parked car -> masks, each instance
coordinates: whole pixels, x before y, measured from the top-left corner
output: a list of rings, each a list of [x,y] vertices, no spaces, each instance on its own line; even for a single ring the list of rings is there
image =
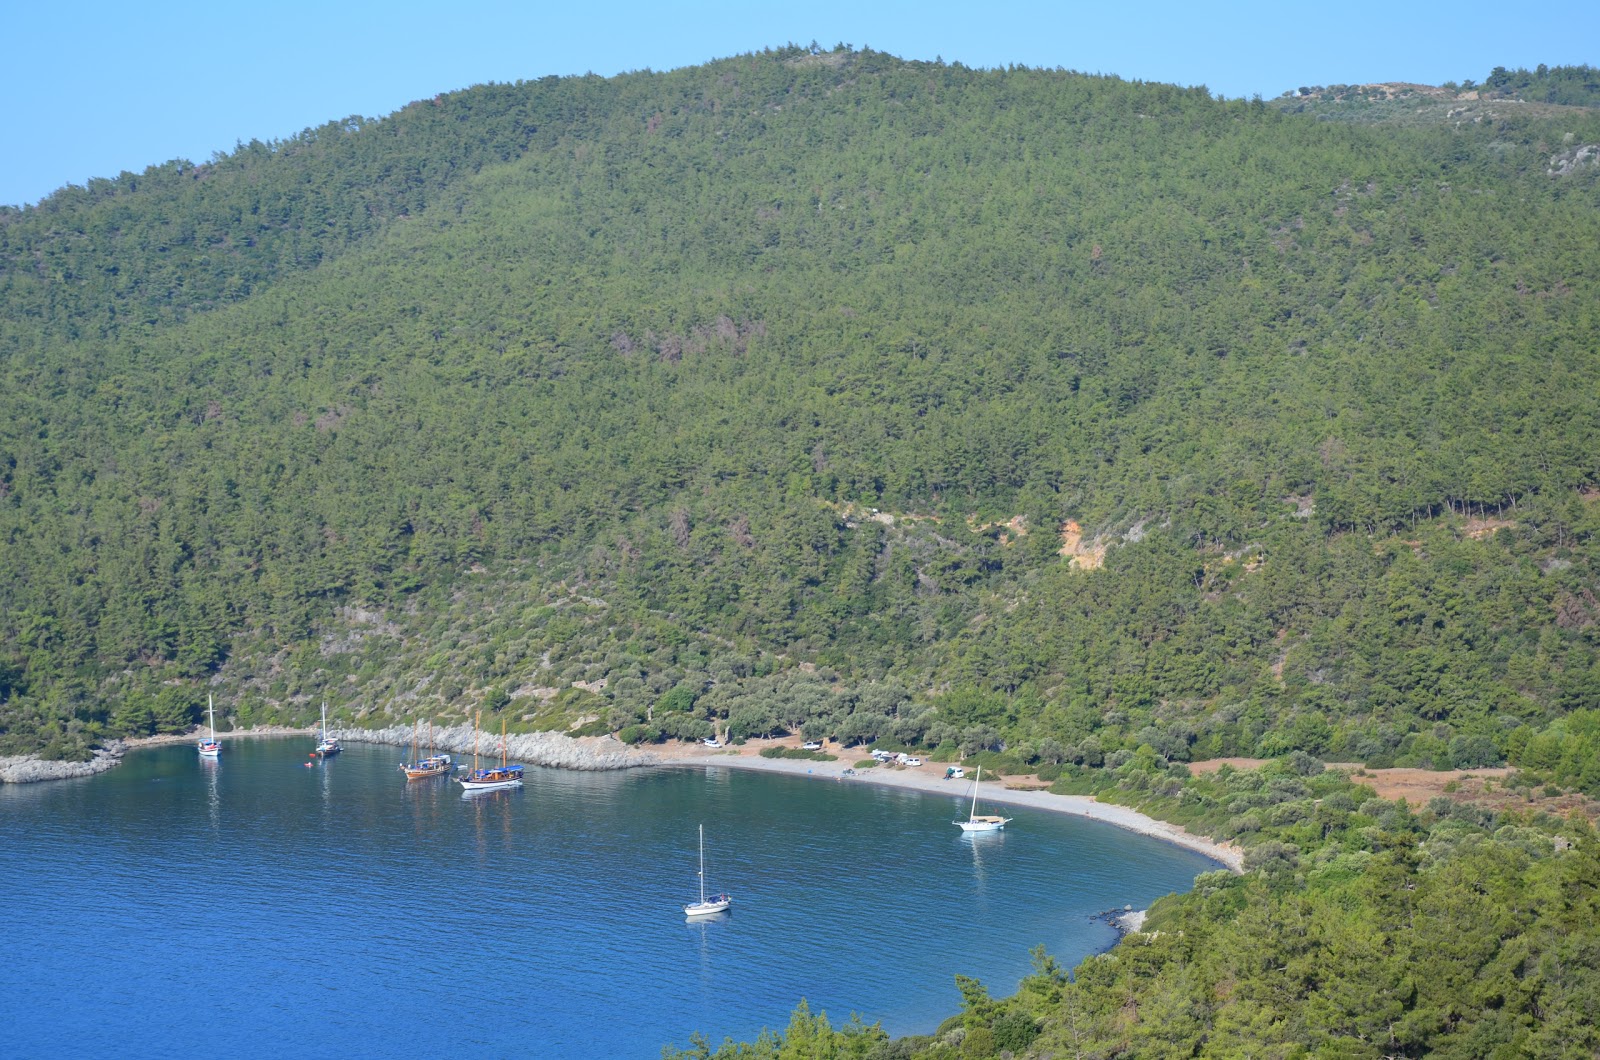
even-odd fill
[[[820,751],[822,748],[822,744],[817,741],[807,741],[802,745],[802,749],[808,751]]]
[[[707,738],[702,741],[704,745],[709,748],[720,748],[723,746],[721,742],[714,737]]]
[[[910,756],[905,756],[902,760],[902,764],[909,767],[918,767],[924,764],[921,758]]]

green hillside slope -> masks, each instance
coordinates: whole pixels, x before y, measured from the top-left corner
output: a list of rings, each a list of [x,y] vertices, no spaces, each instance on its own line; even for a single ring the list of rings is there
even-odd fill
[[[1214,731],[1213,752],[1299,748],[1381,758],[1426,721],[1476,725],[1503,755],[1513,721],[1539,725],[1593,695],[1583,632],[1588,612],[1596,418],[1594,173],[1551,178],[1537,142],[1517,147],[1483,134],[1330,128],[1192,91],[1040,71],[977,72],[865,54],[790,51],[675,72],[482,88],[278,149],[245,148],[188,188],[138,177],[96,197],[64,193],[8,224],[3,503],[9,741],[115,733],[119,717],[183,721],[200,681],[240,653],[291,650],[346,604],[386,608],[448,585],[474,563],[542,571],[519,590],[535,601],[581,581],[633,612],[669,613],[689,634],[747,638],[746,652],[823,660],[850,686],[893,674],[915,692],[953,686],[1076,710],[1082,722],[1040,725],[1040,710],[1006,707],[995,741],[1081,742],[1085,725],[1128,739],[1177,701]],[[211,202],[283,202],[284,223],[250,240],[191,222]],[[1214,720],[1283,693],[1319,736],[1260,746],[1263,725]],[[1085,577],[1056,554],[1067,519],[1118,542],[1105,571]],[[1318,644],[1355,622],[1375,658],[1353,669]],[[1506,540],[1456,542],[1456,516],[1506,516]],[[218,261],[172,265],[169,245],[120,237],[167,227],[196,233],[176,250]],[[172,273],[207,289],[208,298],[148,312]],[[846,517],[850,504],[938,518],[892,526]],[[1528,656],[1513,678],[1467,657],[1488,638],[1502,657]],[[1017,515],[1030,532],[1014,546],[971,528]],[[455,682],[462,690],[537,680],[536,672],[488,672]],[[1437,547],[1358,544],[1397,533],[1445,536]],[[1431,593],[1397,619],[1420,581],[1463,599],[1450,611]],[[250,276],[232,304],[203,276]],[[1506,621],[1464,604],[1510,593]],[[642,680],[685,668],[638,660]],[[978,618],[1021,606],[1026,623]],[[63,273],[34,263],[75,254]]]
[[[1483,892],[1577,893],[1594,872],[1588,826],[1527,812],[1393,807],[1320,770],[1318,759],[1436,767],[1517,764],[1527,785],[1600,793],[1600,304],[1599,117],[1575,107],[1518,122],[1420,128],[1333,123],[1188,89],[1040,70],[977,71],[866,52],[783,49],[674,72],[480,87],[193,165],[174,163],[0,213],[0,752],[76,757],[113,736],[183,730],[214,687],[233,725],[307,720],[321,698],[355,723],[500,712],[512,727],[619,733],[629,741],[793,731],[961,754],[1131,803],[1250,848],[1250,877],[1210,883],[1165,910],[1167,941],[1119,954],[1070,989],[1051,965],[1003,1006],[967,983],[963,1055],[1023,1049],[1155,1055],[1162,1027],[1186,1056],[1208,1041],[1319,1045],[1329,1055],[1577,1048],[1538,1013],[1584,1011],[1579,905],[1514,909],[1493,946],[1450,967],[1503,972],[1497,995],[1431,994],[1413,980],[1425,953],[1411,897],[1436,912],[1443,938],[1468,929]],[[1318,1008],[1314,970],[1384,986],[1401,1013],[1380,1029],[1360,997]],[[1265,772],[1190,779],[1184,762],[1239,754],[1280,759]],[[953,1043],[868,1043],[887,1057]]]

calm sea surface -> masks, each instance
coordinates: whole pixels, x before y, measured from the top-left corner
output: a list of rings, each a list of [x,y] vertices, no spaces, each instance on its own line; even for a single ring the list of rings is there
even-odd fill
[[[582,774],[530,768],[526,789],[467,798],[447,779],[406,782],[396,769],[401,749],[360,744],[307,769],[311,738],[229,740],[221,762],[201,761],[189,745],[137,751],[112,772],[84,780],[0,787],[0,883],[8,953],[0,965],[0,1054],[329,1056],[471,1051],[482,1056],[657,1057],[663,1044],[685,1045],[690,1031],[749,1039],[766,1026],[783,1027],[802,996],[838,1024],[855,1012],[895,1034],[926,1033],[960,1008],[954,973],[980,977],[996,996],[1013,992],[1039,942],[1067,966],[1115,941],[1113,931],[1090,915],[1128,902],[1140,907],[1217,865],[1197,855],[1102,824],[1020,808],[1005,833],[970,839],[951,826],[967,786],[941,797],[719,767]],[[696,897],[696,826],[706,824],[709,887],[733,893],[734,911],[710,922],[686,923],[680,906]]]

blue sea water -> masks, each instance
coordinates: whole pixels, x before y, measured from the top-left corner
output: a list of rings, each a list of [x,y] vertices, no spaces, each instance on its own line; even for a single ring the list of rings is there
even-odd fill
[[[1214,862],[1166,844],[1084,819],[1019,808],[1005,833],[967,838],[952,826],[967,788],[939,798],[845,782],[709,767],[582,774],[530,768],[525,789],[467,798],[447,779],[408,782],[396,771],[399,749],[361,744],[307,767],[311,738],[230,740],[220,761],[201,760],[188,745],[142,750],[98,778],[0,787],[0,882],[9,952],[0,965],[0,1051],[9,1056],[370,1055],[435,1049],[481,1056],[654,1057],[699,1029],[715,1042],[784,1026],[801,997],[839,1024],[855,1013],[895,1034],[926,1033],[961,1007],[953,974],[978,976],[996,996],[1013,992],[1040,943],[1067,966],[1115,941],[1094,913],[1184,889]],[[696,828],[706,825],[708,886],[734,895],[733,912],[705,922],[686,922],[681,905],[697,897]]]

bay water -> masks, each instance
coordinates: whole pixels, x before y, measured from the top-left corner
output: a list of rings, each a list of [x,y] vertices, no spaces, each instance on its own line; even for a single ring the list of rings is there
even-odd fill
[[[967,837],[950,823],[966,813],[966,784],[942,797],[829,780],[718,767],[657,768],[593,774],[529,768],[525,789],[467,797],[446,778],[408,782],[397,770],[400,748],[356,744],[329,761],[308,759],[313,738],[228,739],[221,761],[200,760],[191,745],[142,749],[97,778],[0,787],[0,871],[8,955],[0,964],[0,1052],[21,1058],[68,1051],[99,1055],[367,1055],[433,1048],[488,1056],[653,1057],[698,1029],[716,1042],[783,1026],[802,997],[838,1025],[855,1013],[896,1035],[929,1032],[961,1007],[953,975],[977,976],[998,996],[1014,991],[1039,943],[1067,967],[1115,942],[1114,930],[1093,914],[1187,888],[1195,874],[1218,866],[1202,856],[1101,823],[1018,807],[1006,832]],[[705,824],[708,888],[733,894],[734,910],[707,921],[686,921],[681,906],[698,897],[696,829]]]

